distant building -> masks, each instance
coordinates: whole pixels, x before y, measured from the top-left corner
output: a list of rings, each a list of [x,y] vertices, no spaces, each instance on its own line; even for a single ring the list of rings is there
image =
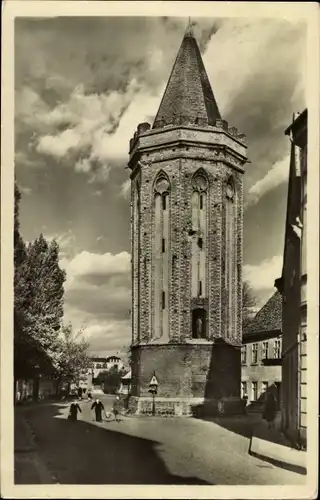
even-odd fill
[[[91,357],[90,360],[92,364],[91,373],[93,370],[93,378],[97,378],[100,373],[105,371],[109,371],[112,368],[118,369],[120,371],[125,366],[124,363],[120,357],[113,355],[114,356],[104,357]]]
[[[284,132],[291,138],[291,150],[285,234],[282,276],[274,283],[282,295],[283,365],[282,363],[283,398],[282,421],[283,431],[292,439],[302,445],[306,445],[307,413],[307,305],[306,291],[307,281],[306,256],[307,199],[307,198],[307,108],[302,113],[294,116],[292,125]]]
[[[276,292],[259,311],[245,329],[243,333],[243,342],[241,356],[242,369],[241,384],[242,398],[246,393],[248,397],[248,404],[253,407],[263,403],[267,392],[272,391],[276,398],[279,408],[281,403],[281,362],[282,340],[281,324],[282,314],[282,301],[280,293]]]

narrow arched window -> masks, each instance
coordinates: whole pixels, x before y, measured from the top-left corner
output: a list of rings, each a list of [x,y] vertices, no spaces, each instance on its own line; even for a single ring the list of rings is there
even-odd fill
[[[169,201],[170,189],[170,184],[168,176],[164,171],[160,171],[155,179],[153,187],[154,206],[153,217],[153,253],[152,251],[154,277],[153,284],[153,298],[155,306],[153,318],[153,323],[152,334],[156,339],[168,337],[169,333],[169,271],[170,267],[169,263],[170,231],[170,220],[169,215],[170,205]]]
[[[236,215],[235,208],[236,194],[234,182],[232,177],[230,177],[225,186],[225,288],[227,296],[226,307],[226,319],[225,323],[226,327],[226,336],[230,338],[236,335],[237,325],[237,256],[236,247],[237,243],[236,232]]]
[[[203,208],[203,194],[200,194],[199,198],[200,210],[204,209]]]
[[[199,169],[194,175],[192,179],[192,231],[193,237],[191,241],[191,265],[192,287],[192,297],[205,297],[207,288],[206,281],[207,242],[207,211],[208,189],[208,179],[206,173],[203,169]]]

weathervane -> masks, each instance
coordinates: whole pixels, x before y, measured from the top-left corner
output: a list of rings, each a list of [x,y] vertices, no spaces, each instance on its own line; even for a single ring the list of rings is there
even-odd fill
[[[186,31],[186,35],[193,36],[193,32],[192,28],[193,24],[191,20],[191,17],[188,17],[188,25]]]

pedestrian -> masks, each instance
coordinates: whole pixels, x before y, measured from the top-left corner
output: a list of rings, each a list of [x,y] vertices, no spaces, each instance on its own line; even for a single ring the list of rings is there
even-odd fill
[[[247,410],[248,396],[245,392],[242,399],[243,403],[243,409],[245,415],[247,413]]]
[[[21,392],[18,390],[17,389],[16,396],[16,402],[18,405],[21,401]]]
[[[78,390],[78,396],[81,401],[82,398],[82,394],[83,392],[81,387],[79,387]]]
[[[120,422],[120,418],[119,420],[118,416],[120,408],[120,401],[119,396],[116,396],[115,400],[114,401],[113,407],[113,411],[115,419],[116,422]]]
[[[264,407],[262,417],[264,419],[268,422],[268,428],[274,427],[274,423],[277,411],[277,408],[276,401],[274,396],[270,391],[267,395],[266,401]]]
[[[76,400],[71,403],[69,412],[68,419],[73,421],[77,421],[78,412],[82,413],[82,411],[77,401],[78,400]]]
[[[92,401],[92,395],[91,390],[89,390],[87,395],[88,399],[88,401]]]
[[[104,411],[104,406],[100,400],[98,399],[92,404],[91,409],[92,410],[96,411],[95,412],[96,421],[99,422],[103,421],[102,420],[102,411]]]

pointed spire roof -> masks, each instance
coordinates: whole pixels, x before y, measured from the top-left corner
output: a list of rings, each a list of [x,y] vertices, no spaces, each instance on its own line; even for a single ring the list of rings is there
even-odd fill
[[[214,125],[216,120],[221,118],[202,59],[198,45],[193,33],[191,20],[188,25],[168,82],[157,114],[152,128],[160,128],[169,124],[179,124],[198,123],[204,125]]]

